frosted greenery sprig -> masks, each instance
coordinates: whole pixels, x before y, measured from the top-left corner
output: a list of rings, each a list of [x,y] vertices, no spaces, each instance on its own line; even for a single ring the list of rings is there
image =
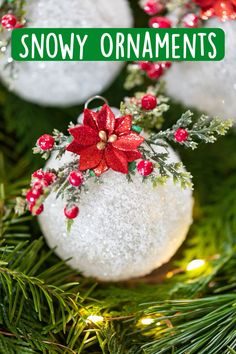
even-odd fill
[[[145,72],[140,70],[140,67],[137,65],[139,64],[128,64],[127,67],[127,74],[126,79],[124,84],[124,88],[127,90],[130,90],[137,86],[140,86],[145,83],[146,77]]]
[[[223,121],[218,118],[211,118],[205,115],[201,115],[197,121],[193,122],[193,114],[190,110],[181,115],[181,117],[172,127],[164,131],[161,131],[156,134],[153,134],[151,138],[154,143],[158,144],[158,141],[169,141],[176,142],[176,130],[185,128],[188,135],[187,139],[178,142],[187,148],[196,149],[200,142],[210,143],[214,143],[217,139],[218,135],[219,136],[225,135],[228,130],[232,125],[232,120],[227,120]]]
[[[164,121],[164,113],[169,110],[169,98],[164,95],[164,90],[165,86],[163,82],[157,84],[154,86],[149,86],[145,92],[140,91],[135,93],[133,97],[126,97],[121,104],[120,109],[121,114],[124,115],[130,114],[133,118],[133,124],[138,125],[146,131],[153,131],[153,129],[161,129]],[[141,103],[142,97],[148,94],[152,95],[157,97],[158,103],[155,108],[151,110],[147,110],[143,109]]]

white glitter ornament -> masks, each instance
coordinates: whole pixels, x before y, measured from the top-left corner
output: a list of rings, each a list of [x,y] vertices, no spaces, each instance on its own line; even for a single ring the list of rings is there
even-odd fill
[[[165,78],[167,83],[167,92],[175,99],[181,102],[187,106],[192,106],[212,116],[218,116],[221,118],[228,118],[236,120],[236,102],[235,98],[236,92],[236,72],[235,68],[236,48],[236,21],[230,21],[222,22],[215,18],[208,21],[206,27],[212,28],[217,27],[221,28],[225,31],[226,49],[225,60],[217,62],[187,62],[175,63],[168,73]]]
[[[75,220],[70,233],[66,231],[65,217],[63,211],[65,205],[61,198],[56,199],[52,193],[45,202],[44,212],[39,216],[40,225],[48,244],[52,248],[57,247],[55,252],[63,259],[73,258],[68,263],[74,268],[80,271],[86,276],[91,276],[104,281],[117,281],[146,275],[156,268],[169,261],[183,242],[185,238],[192,220],[192,193],[190,189],[183,190],[170,179],[166,185],[153,188],[151,182],[142,183],[142,177],[136,174],[133,178],[133,183],[128,183],[125,175],[110,170],[101,177],[103,183],[98,184],[90,180],[88,182],[89,193],[81,193],[80,214]],[[51,168],[57,168],[64,163],[70,161],[72,155],[67,152],[61,161],[51,158],[46,167]],[[179,161],[177,156],[170,148],[170,160]]]
[[[58,106],[65,106],[82,103],[89,97],[94,94],[102,91],[109,86],[119,72],[122,66],[122,62],[21,62],[15,63],[16,67],[16,78],[12,81],[11,74],[11,70],[4,67],[10,55],[10,50],[0,61],[0,75],[2,79],[6,84],[11,85],[13,91],[24,99],[43,105]],[[68,27],[73,28],[89,28],[132,27],[132,15],[127,0],[88,0],[84,1],[72,0],[68,1],[64,0],[26,0],[26,16],[28,23],[28,27],[41,28],[55,27],[64,28]]]

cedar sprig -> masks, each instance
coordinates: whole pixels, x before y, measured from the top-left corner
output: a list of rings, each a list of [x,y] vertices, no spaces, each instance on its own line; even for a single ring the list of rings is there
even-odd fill
[[[179,143],[182,145],[193,150],[197,148],[200,142],[209,143],[214,143],[218,137],[226,134],[229,129],[232,125],[232,120],[227,120],[223,121],[217,118],[211,118],[203,114],[197,121],[193,122],[193,113],[187,110],[181,117],[172,127],[164,131],[161,131],[157,133],[152,135],[150,139],[153,143],[158,145],[160,140],[163,141],[176,142],[175,135],[177,129],[182,128],[186,129],[188,134],[188,138],[184,141]]]
[[[165,184],[169,178],[173,179],[174,183],[179,183],[183,189],[189,188],[193,187],[192,181],[192,177],[191,173],[187,172],[182,162],[170,162],[169,160],[170,154],[168,145],[165,145],[160,142],[159,149],[154,149],[154,145],[151,140],[145,140],[145,146],[140,149],[142,152],[144,158],[153,162],[155,167],[154,171],[150,177],[144,177],[144,179],[151,179],[154,187]]]
[[[140,86],[144,84],[146,80],[146,76],[144,71],[140,70],[138,64],[134,63],[127,65],[127,74],[126,79],[124,84],[124,88],[127,90],[130,90],[137,86]]]

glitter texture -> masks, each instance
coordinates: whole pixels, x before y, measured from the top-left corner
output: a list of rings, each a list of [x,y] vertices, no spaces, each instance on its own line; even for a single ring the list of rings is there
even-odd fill
[[[10,69],[3,69],[10,54],[10,47],[9,52],[0,60],[0,67],[1,77],[7,85],[11,84],[13,91],[23,98],[30,101],[44,105],[66,106],[83,102],[92,95],[103,91],[113,80],[119,72],[122,66],[121,62],[20,62],[16,63],[16,69],[17,77],[13,82],[10,78]],[[28,0],[26,12],[29,27],[40,28],[48,28],[52,27],[88,28],[93,27],[97,28],[124,27],[132,27],[132,18],[130,9],[127,0],[88,0],[84,1],[72,0],[68,1],[60,0]]]
[[[55,199],[55,195],[50,195],[45,203],[45,212],[39,216],[40,225],[48,244],[52,248],[56,247],[56,253],[63,259],[73,258],[68,263],[74,268],[79,270],[86,276],[90,276],[107,281],[117,281],[145,275],[169,260],[173,256],[184,240],[192,220],[192,192],[188,190],[183,190],[170,179],[166,185],[153,188],[151,182],[142,183],[142,176],[136,175],[133,183],[128,183],[125,175],[113,171],[109,171],[100,178],[105,183],[97,184],[90,180],[88,184],[89,192],[81,194],[80,209],[80,214],[73,224],[70,234],[66,232],[65,218],[63,213],[64,203],[61,199]],[[67,153],[60,162],[53,158],[48,162],[47,167],[55,168],[71,159],[71,154]],[[170,150],[171,160],[179,161],[174,152]]]
[[[214,62],[189,62],[175,63],[169,71],[165,78],[167,82],[167,90],[170,95],[177,100],[188,106],[192,106],[205,112],[210,115],[233,119],[236,121],[236,102],[235,98],[236,90],[236,72],[234,69],[236,53],[236,21],[230,21],[222,22],[215,18],[208,21],[206,27],[213,28],[217,27],[221,28],[225,31],[226,47],[226,53],[224,61]]]

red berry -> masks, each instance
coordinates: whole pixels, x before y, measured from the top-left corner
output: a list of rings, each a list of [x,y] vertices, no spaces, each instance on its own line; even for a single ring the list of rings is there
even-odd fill
[[[55,140],[52,136],[48,134],[46,134],[42,135],[37,141],[37,144],[41,149],[42,150],[44,151],[52,149],[54,145]]]
[[[141,70],[146,71],[150,69],[151,69],[152,65],[152,63],[147,61],[142,61],[138,63],[139,66]]]
[[[155,79],[159,79],[162,75],[163,73],[163,69],[161,65],[157,63],[153,63],[155,64],[152,64],[151,70],[150,68],[147,72],[148,77],[153,80]]]
[[[156,14],[161,12],[162,10],[163,12],[164,6],[157,0],[148,0],[144,6],[144,10],[147,14],[153,16],[151,15],[156,15]]]
[[[213,4],[215,0],[193,0],[195,3],[201,7],[205,8],[210,6],[213,5]]]
[[[153,168],[153,163],[151,161],[145,160],[143,160],[139,162],[137,166],[138,173],[143,176],[148,176],[153,172],[154,166]]]
[[[10,14],[7,14],[2,17],[1,22],[2,26],[6,29],[11,29],[15,28],[15,27],[17,23],[17,19],[14,15]]]
[[[154,17],[149,20],[149,27],[154,28],[171,28],[171,22],[168,18],[164,17]]]
[[[76,206],[72,206],[71,208],[65,207],[64,212],[65,216],[69,219],[73,219],[77,217],[79,213],[79,208]]]
[[[47,185],[51,185],[55,180],[56,179],[56,175],[54,173],[50,172],[45,172],[44,177],[44,183],[45,181]]]
[[[35,204],[37,200],[41,195],[42,194],[42,190],[34,188],[32,188],[32,189],[28,191],[26,195],[26,199],[30,204],[35,205]]]
[[[44,178],[45,174],[42,169],[36,171],[32,174],[32,178],[36,178],[40,180],[42,180]]]
[[[18,21],[14,28],[16,29],[19,28],[23,28],[24,26],[25,25],[19,22]]]
[[[178,129],[177,129],[174,135],[176,141],[179,142],[183,142],[187,140],[189,135],[186,129],[180,128]]]
[[[199,18],[196,14],[192,13],[188,13],[190,14],[185,15],[182,20],[183,26],[187,28],[195,28],[199,26]]]
[[[157,104],[157,100],[155,96],[151,94],[146,94],[148,95],[143,96],[141,102],[142,108],[146,110],[154,110],[152,109],[156,108]]]
[[[83,174],[79,171],[72,171],[69,176],[69,182],[72,186],[77,187],[81,186],[82,182],[83,184],[84,179]]]
[[[214,11],[215,15],[219,17],[223,20],[234,18],[235,14],[235,11],[231,1],[227,0],[216,0],[214,4]]]
[[[34,216],[39,215],[44,211],[44,205],[42,204],[39,208],[35,208],[35,207],[34,205],[30,205],[29,207],[30,211]]]
[[[213,17],[215,14],[214,15],[214,10],[212,6],[211,8],[203,9],[200,11],[200,15],[199,15],[202,20],[208,20],[208,19]]]
[[[35,182],[32,187],[32,192],[33,190],[35,195],[36,191],[40,193],[41,195],[43,191],[43,184],[40,182]]]
[[[164,70],[169,69],[172,65],[172,63],[170,62],[163,62],[162,61],[161,66]]]
[[[32,192],[32,190],[29,190],[26,195],[26,199],[30,204],[34,205],[37,199],[37,198]]]

